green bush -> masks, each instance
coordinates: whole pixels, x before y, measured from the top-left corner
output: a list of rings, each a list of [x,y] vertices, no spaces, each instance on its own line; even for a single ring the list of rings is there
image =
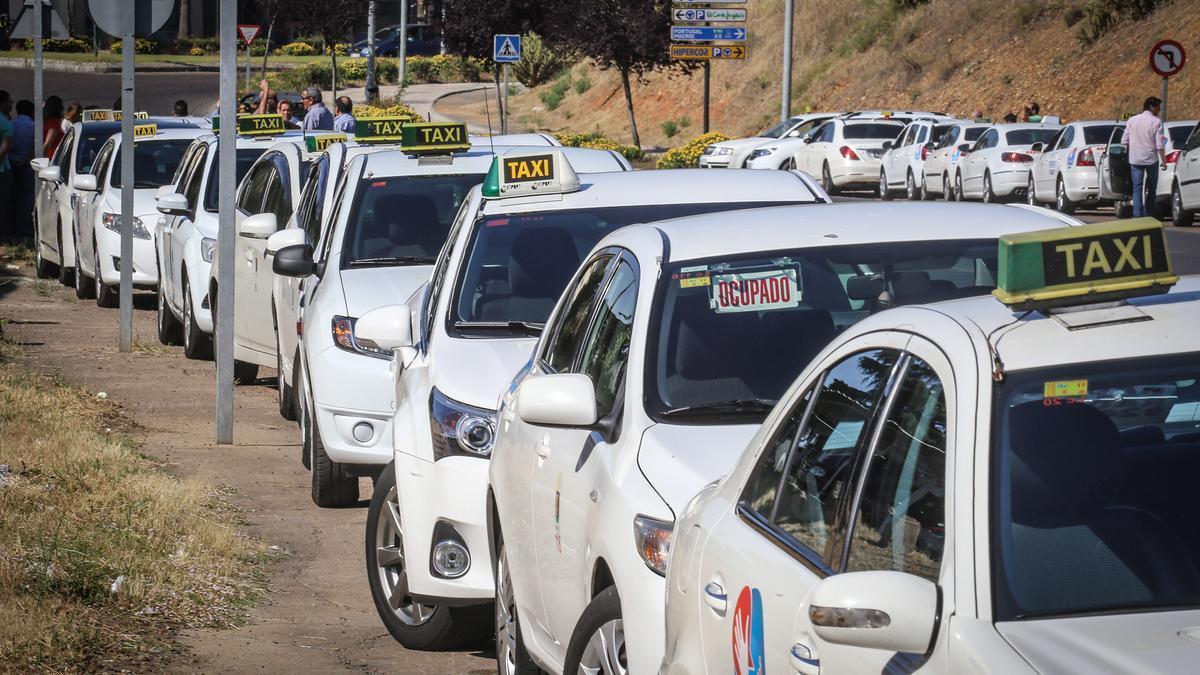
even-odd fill
[[[318,54],[316,48],[306,42],[299,41],[296,41],[283,45],[274,52],[281,55],[294,56],[313,56]]]
[[[67,39],[49,39],[43,40],[43,50],[47,52],[70,53],[84,53],[92,51],[92,43],[88,40],[84,38],[75,36]]]
[[[711,132],[697,137],[683,146],[677,147],[667,151],[657,163],[657,168],[662,169],[691,168],[698,166],[699,158],[707,146],[713,143],[729,140],[729,137],[718,132]]]
[[[135,41],[135,54],[157,54],[160,50],[160,44],[155,41],[147,39],[137,38]],[[110,51],[116,55],[122,53],[123,40],[115,40],[110,46]]]
[[[437,64],[429,57],[414,56],[406,59],[406,74],[415,82],[430,82],[435,81],[438,75],[438,71]]]
[[[621,154],[631,162],[641,160],[644,156],[644,152],[636,146],[621,144],[605,137],[599,132],[584,134],[556,134],[556,138],[565,147],[579,147],[615,151]]]
[[[573,86],[576,93],[580,95],[584,94],[591,88],[592,84],[587,75],[584,75],[575,81]]]
[[[527,87],[533,88],[550,81],[564,68],[565,62],[561,56],[546,46],[540,37],[533,32],[523,37],[521,61],[511,65],[510,71],[515,78]]]
[[[659,125],[664,134],[667,138],[672,138],[679,132],[679,126],[677,122],[673,120],[666,120]]]
[[[1077,32],[1076,39],[1084,45],[1091,45],[1114,28],[1124,20],[1140,20],[1147,17],[1154,12],[1158,6],[1170,0],[1091,0],[1083,7],[1083,23]]]
[[[563,77],[557,81],[548,88],[539,93],[539,97],[548,110],[554,110],[559,106],[571,87],[571,83],[567,77]]]

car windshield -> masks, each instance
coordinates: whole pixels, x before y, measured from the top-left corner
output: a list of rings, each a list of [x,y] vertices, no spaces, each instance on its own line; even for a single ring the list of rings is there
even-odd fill
[[[466,174],[373,178],[364,180],[358,191],[345,236],[342,255],[342,268],[380,266],[432,265],[445,242],[451,224],[461,204],[473,187],[483,181],[484,174]]]
[[[113,133],[110,125],[104,125],[99,129],[82,124],[79,132],[79,141],[75,156],[76,173],[91,173],[94,162],[103,145]]]
[[[793,118],[780,123],[771,128],[770,129],[759,134],[760,137],[775,139],[781,138],[786,132],[799,123],[800,120]]]
[[[1186,142],[1187,139],[1196,125],[1176,125],[1174,126],[1169,126],[1167,130],[1170,141],[1173,147],[1177,149],[1182,147]]]
[[[1102,145],[1108,143],[1113,134],[1114,130],[1119,129],[1123,131],[1124,125],[1110,124],[1104,125],[1091,125],[1083,128],[1085,145]],[[1118,141],[1120,137],[1118,134]]]
[[[218,211],[219,182],[218,178],[219,150],[215,150],[213,154],[209,169],[209,173],[205,198],[205,209],[211,212]],[[265,152],[265,148],[239,148],[236,152],[236,175],[235,186],[239,184],[256,160]]]
[[[544,324],[559,297],[584,258],[605,235],[624,226],[706,213],[781,205],[786,202],[725,203],[644,205],[553,211],[526,214],[485,216],[474,228],[448,321],[458,329],[511,330],[510,324],[540,327]]]
[[[191,139],[181,138],[179,139],[150,140],[135,142],[134,165],[135,188],[157,188],[172,182],[176,170],[186,150],[191,145]],[[113,156],[110,173],[110,185],[115,188],[121,186],[121,147]]]
[[[1023,129],[1012,130],[1005,132],[1006,144],[1010,146],[1029,145],[1039,142],[1045,144],[1050,142],[1059,131],[1057,128],[1029,128]]]
[[[995,617],[1000,621],[1053,616],[1139,612],[1200,605],[1200,502],[1195,497],[1195,477],[1200,474],[1200,352],[1150,358],[1081,364],[1010,373],[995,402],[992,468],[992,568]]]
[[[845,124],[843,131],[843,138],[848,139],[877,140],[894,140],[903,128],[902,124],[862,123]]]
[[[647,406],[651,416],[662,421],[708,424],[760,422],[806,364],[836,335],[868,315],[891,307],[988,294],[995,286],[997,254],[995,239],[871,243],[752,254],[674,263],[663,276],[651,324],[646,369]]]

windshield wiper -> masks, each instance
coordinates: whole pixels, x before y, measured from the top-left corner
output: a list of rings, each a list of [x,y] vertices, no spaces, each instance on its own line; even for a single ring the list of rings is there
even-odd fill
[[[757,399],[740,399],[689,406],[684,406],[670,409],[662,412],[661,417],[677,417],[734,414],[758,414],[769,413],[778,401],[773,400],[756,398]]]
[[[457,329],[474,330],[505,330],[524,335],[535,336],[540,336],[544,328],[545,324],[525,321],[491,322],[466,322],[460,321],[452,325]]]
[[[353,267],[368,266],[409,265],[429,265],[435,263],[435,259],[433,258],[418,256],[393,256],[391,257],[379,257],[358,259],[350,262],[349,265]]]

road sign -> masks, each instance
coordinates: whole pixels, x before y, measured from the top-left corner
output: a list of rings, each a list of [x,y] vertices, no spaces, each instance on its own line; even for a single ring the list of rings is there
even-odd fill
[[[516,63],[520,61],[521,57],[521,35],[498,34],[494,36],[494,45],[493,60],[497,63]]]
[[[248,48],[262,29],[260,25],[244,24],[238,24],[237,27],[238,32],[244,43]]]
[[[746,29],[741,27],[710,27],[688,26],[671,26],[671,41],[695,41],[712,42],[716,41],[729,42],[744,42],[746,38]]]
[[[88,11],[93,21],[100,30],[114,37],[124,35],[125,16],[132,10],[135,18],[134,35],[138,37],[147,37],[162,28],[174,10],[175,0],[88,0]]]
[[[746,56],[746,47],[739,45],[705,45],[683,44],[672,44],[670,50],[671,58],[683,60],[743,60]]]
[[[1180,72],[1186,61],[1186,53],[1182,45],[1177,41],[1169,39],[1159,40],[1151,49],[1149,57],[1151,69],[1164,78],[1170,77]]]
[[[673,8],[673,20],[684,22],[744,22],[747,18],[747,11],[743,9],[690,8],[682,7]]]
[[[43,14],[42,29],[44,38],[65,39],[70,37],[69,33],[63,20],[57,11],[51,7],[49,0],[43,0]],[[34,37],[35,31],[33,25],[34,21],[33,0],[25,0],[25,1],[14,22],[14,26],[9,36],[12,40],[23,38],[30,39]]]

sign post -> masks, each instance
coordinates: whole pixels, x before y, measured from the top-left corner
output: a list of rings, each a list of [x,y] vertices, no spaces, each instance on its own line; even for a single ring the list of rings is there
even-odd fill
[[[791,117],[791,100],[790,96],[792,77],[793,22],[793,12],[794,0],[785,0],[785,14],[782,75],[781,84],[781,124]]]
[[[38,130],[43,130],[43,74],[44,70],[43,43],[43,13],[35,11],[33,16],[34,34],[34,95],[35,117],[34,127],[35,131],[35,158],[42,158],[43,144],[36,141],[38,137]],[[65,260],[60,249],[60,263],[65,264]]]
[[[522,50],[521,36],[510,34],[496,34],[494,38],[494,51],[493,58],[496,63],[503,65],[503,99],[501,121],[501,134],[508,134],[508,129],[509,106],[508,101],[509,75],[509,64],[520,62]]]
[[[1171,39],[1163,39],[1153,45],[1150,51],[1149,60],[1150,68],[1162,78],[1160,119],[1164,127],[1167,121],[1168,103],[1168,84],[1169,78],[1179,73],[1182,69],[1186,62],[1186,52],[1183,47],[1178,41]]]
[[[251,88],[251,45],[261,30],[261,25],[245,24],[238,24],[237,29],[238,33],[246,47],[246,82],[245,87],[248,92]]]
[[[217,377],[216,444],[233,444],[233,415],[234,409],[233,374],[234,265],[236,228],[235,215],[236,167],[235,132],[238,124],[228,123],[220,126],[218,142],[218,206],[217,279],[218,285],[216,303],[213,307],[215,350]],[[237,0],[220,0],[219,17],[220,59],[219,115],[223,120],[237,120],[237,97],[236,30]]]
[[[709,133],[710,123],[711,60],[741,60],[745,58],[747,33],[744,24],[747,18],[747,10],[742,8],[722,8],[708,6],[714,4],[744,4],[747,0],[674,0],[676,5],[672,10],[672,20],[683,25],[672,25],[670,55],[673,60],[703,60],[703,133]],[[724,44],[699,44],[716,42]],[[791,0],[787,0],[790,12]],[[734,24],[725,26],[711,24]]]

